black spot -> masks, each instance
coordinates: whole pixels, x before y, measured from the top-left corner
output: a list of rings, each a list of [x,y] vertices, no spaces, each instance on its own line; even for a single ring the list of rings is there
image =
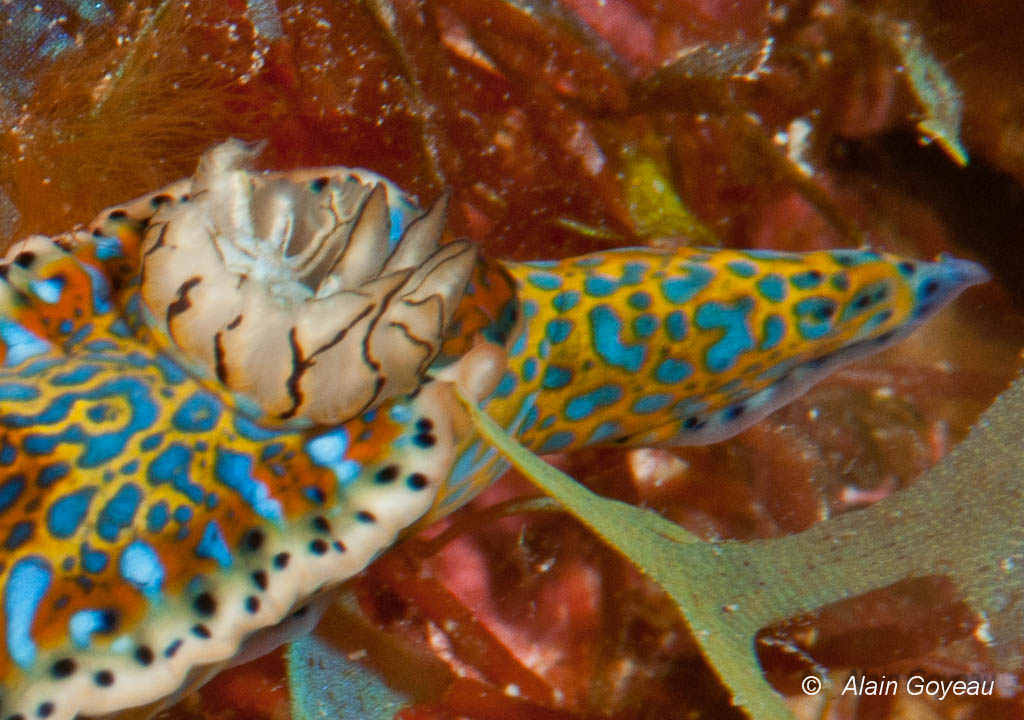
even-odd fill
[[[120,210],[115,210],[109,213],[108,218],[111,219],[121,219],[127,217],[127,212],[119,209]]]
[[[203,592],[197,596],[193,601],[193,606],[198,615],[209,617],[215,614],[217,609],[217,604],[216,600],[212,594],[208,592]]]
[[[433,428],[433,422],[428,418],[419,418],[416,423],[416,429],[421,432],[430,432]]]
[[[313,192],[319,193],[326,187],[329,182],[329,177],[319,177],[311,182],[310,186]]]
[[[424,474],[416,472],[409,475],[406,480],[408,487],[414,490],[423,490],[428,484],[428,479]]]
[[[815,314],[819,320],[826,320],[830,318],[834,315],[836,308],[834,303],[830,302],[826,302],[818,305]]]
[[[37,716],[41,718],[47,718],[54,712],[55,706],[53,702],[49,701],[40,702],[36,712]]]
[[[355,517],[359,522],[368,523],[375,523],[377,520],[375,516],[370,512],[363,510],[361,510],[356,513]]]
[[[93,678],[96,685],[100,687],[109,687],[113,685],[115,680],[114,675],[110,670],[100,670],[94,674]]]
[[[912,276],[916,269],[916,265],[910,261],[903,261],[898,264],[898,268],[901,273],[905,276]]]
[[[339,540],[337,540],[332,543],[334,548],[337,552],[342,553],[346,551],[347,549],[344,543]]]
[[[929,297],[935,293],[939,288],[939,284],[935,279],[930,279],[921,286],[921,293],[922,297]]]
[[[208,627],[205,624],[199,623],[192,627],[191,632],[197,637],[201,639],[208,639],[211,637],[211,633]]]
[[[0,278],[6,279],[8,276],[9,265],[6,263],[0,263]]]
[[[252,573],[251,577],[254,583],[261,591],[266,591],[268,584],[268,576],[265,570],[257,570]]]
[[[153,208],[158,208],[173,201],[172,197],[166,194],[159,194],[150,199],[150,203]]]
[[[866,294],[860,294],[853,303],[854,309],[862,310],[866,308],[870,305],[872,301],[870,297]]]
[[[891,341],[895,332],[889,331],[875,338],[874,342],[880,345],[885,344]]]
[[[319,538],[310,542],[309,547],[310,550],[313,554],[322,556],[322,555],[326,554],[329,548],[327,542]]]
[[[107,609],[102,612],[100,618],[101,622],[97,632],[107,634],[115,632],[119,625],[119,616],[116,610]]]
[[[299,619],[303,618],[307,614],[309,609],[308,606],[302,606],[292,613],[292,618]]]
[[[227,329],[230,330],[237,328],[241,323],[243,319],[243,315],[239,314],[232,322],[227,325]]]
[[[399,468],[397,465],[391,464],[380,469],[377,473],[375,479],[378,484],[386,484],[395,480],[399,472]]]
[[[77,667],[77,666],[74,660],[70,658],[63,658],[53,663],[51,669],[51,673],[54,677],[59,679],[68,677],[74,673]]]
[[[413,441],[417,446],[424,448],[434,447],[437,439],[431,434],[427,432],[423,432],[414,436]]]
[[[28,268],[36,258],[35,252],[27,251],[23,251],[16,255],[13,262],[18,265],[24,268]]]
[[[173,658],[183,644],[183,640],[179,638],[171,642],[167,647],[164,652],[164,656],[169,659]]]
[[[685,430],[697,430],[703,428],[707,423],[696,416],[692,416],[685,419],[682,425]]]
[[[312,520],[311,524],[314,530],[323,533],[331,533],[331,528],[330,524],[326,518],[322,516],[317,516]]]
[[[286,568],[289,562],[290,558],[290,554],[286,552],[281,552],[276,555],[273,559],[273,563],[276,569],[282,570]]]
[[[7,720],[25,720],[24,715],[20,713],[18,713],[8,716]]]
[[[260,608],[260,601],[258,597],[252,596],[248,596],[245,601],[245,606],[247,611],[252,614],[256,614]]]
[[[745,411],[745,407],[741,404],[739,405],[735,405],[729,408],[725,412],[725,417],[727,421],[731,421],[736,419],[740,417]]]
[[[265,535],[260,529],[251,529],[243,538],[243,546],[251,552],[258,552],[262,546],[265,540]]]
[[[154,654],[152,649],[146,645],[140,645],[135,649],[134,656],[137,662],[143,666],[147,666],[151,665],[154,659]]]

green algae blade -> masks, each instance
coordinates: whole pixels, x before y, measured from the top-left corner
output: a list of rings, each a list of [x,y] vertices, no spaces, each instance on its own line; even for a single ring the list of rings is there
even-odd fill
[[[985,413],[965,441],[911,487],[868,508],[830,519],[796,535],[761,541],[707,543],[652,512],[596,496],[519,445],[478,409],[466,404],[481,435],[491,442],[511,463],[664,588],[674,600],[709,661],[732,692],[734,702],[758,720],[793,717],[783,700],[764,680],[754,652],[756,632],[769,624],[914,577],[948,575],[979,621],[974,635],[986,641],[997,669],[1012,671],[1023,661],[1020,640],[1024,635],[1024,532],[1019,521],[1024,515],[1024,445],[1020,439],[1024,420],[1024,380],[1018,379]]]

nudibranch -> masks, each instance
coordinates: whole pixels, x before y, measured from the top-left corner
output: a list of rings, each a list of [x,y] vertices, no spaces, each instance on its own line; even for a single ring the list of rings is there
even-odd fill
[[[864,249],[795,254],[707,249],[625,249],[554,261],[511,263],[481,257],[469,242],[445,237],[446,196],[424,212],[395,185],[371,173],[334,167],[261,174],[249,169],[257,148],[231,140],[205,153],[194,176],[100,215],[86,231],[29,239],[12,248],[0,273],[0,576],[2,709],[6,720],[103,715],[171,700],[270,636],[278,641],[309,626],[329,589],[357,573],[404,534],[460,506],[504,470],[504,462],[478,437],[455,395],[456,387],[537,454],[609,443],[632,445],[712,443],[733,435],[799,394],[834,368],[894,343],[987,273],[965,260],[912,261]]]

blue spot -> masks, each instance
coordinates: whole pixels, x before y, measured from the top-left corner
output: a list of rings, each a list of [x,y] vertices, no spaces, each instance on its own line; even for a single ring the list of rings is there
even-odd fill
[[[152,534],[160,533],[166,526],[169,520],[169,510],[166,501],[160,501],[152,506],[147,513],[146,518],[147,531]]]
[[[0,318],[0,339],[6,346],[6,357],[5,364],[9,366],[17,366],[27,359],[47,352],[51,347],[49,343],[41,339],[20,325],[6,318]]]
[[[706,368],[712,372],[722,372],[734,366],[741,353],[751,350],[755,347],[754,339],[748,324],[748,316],[754,306],[753,300],[747,296],[730,303],[711,301],[702,304],[695,315],[695,322],[700,329],[708,330],[721,328],[724,332],[720,340],[711,346],[705,354]]]
[[[24,489],[26,484],[26,477],[21,473],[9,476],[3,483],[0,483],[0,513],[4,512],[14,504]]]
[[[726,266],[729,271],[738,277],[745,278],[749,278],[754,277],[757,273],[757,268],[753,263],[742,261],[730,261]]]
[[[600,423],[591,434],[587,441],[588,444],[595,444],[604,442],[615,438],[621,436],[621,426],[617,421],[607,420]]]
[[[135,483],[128,483],[123,486],[109,499],[100,512],[97,521],[98,533],[101,538],[109,542],[115,541],[121,530],[130,526],[143,496],[141,489]]]
[[[620,400],[622,396],[622,390],[619,386],[612,384],[606,384],[586,393],[573,397],[565,403],[564,413],[566,418],[571,421],[579,421],[593,414],[597,409],[611,405]]]
[[[124,256],[123,255],[123,249],[120,241],[117,237],[99,236],[93,236],[96,255],[97,259],[104,261]]]
[[[214,559],[223,568],[229,568],[232,563],[232,556],[219,525],[211,520],[206,526],[201,539],[195,551],[198,557]]]
[[[185,400],[174,415],[172,421],[176,428],[184,432],[202,432],[211,430],[216,424],[220,415],[220,405],[212,396],[202,392],[197,392]]]
[[[543,454],[555,452],[562,450],[571,445],[575,438],[574,432],[566,431],[558,431],[548,436],[542,444],[535,450],[539,454]]]
[[[693,369],[689,362],[669,357],[659,363],[655,371],[654,376],[659,383],[666,384],[674,384],[686,379],[692,375]]]
[[[326,495],[319,487],[313,486],[305,486],[303,489],[303,495],[310,501],[318,505],[323,505],[326,501]]]
[[[634,318],[631,324],[634,335],[639,338],[645,338],[649,337],[655,332],[659,325],[659,319],[655,314],[645,313]]]
[[[665,328],[670,340],[677,342],[684,340],[687,333],[687,321],[686,316],[683,311],[676,310],[670,312],[666,315],[664,320]]]
[[[598,275],[590,275],[584,279],[584,290],[588,296],[595,297],[606,297],[614,293],[618,286],[616,281],[606,276]]]
[[[0,464],[7,465],[11,465],[17,457],[17,451],[15,447],[5,441],[2,441],[2,446],[0,446]],[[0,485],[0,511],[2,511],[4,507],[2,497],[3,499],[3,485]]]
[[[685,275],[666,278],[661,283],[661,291],[666,300],[675,304],[681,304],[690,301],[710,283],[714,276],[713,271],[699,265],[687,264],[681,264],[678,269]]]
[[[86,572],[97,574],[102,572],[106,569],[109,557],[105,552],[92,549],[88,543],[83,543],[81,547],[81,563]]]
[[[88,264],[84,263],[79,266],[90,276],[92,287],[92,297],[94,314],[105,314],[111,311],[110,296],[110,288],[105,277],[99,269]]]
[[[279,521],[283,519],[281,503],[272,497],[267,486],[252,475],[253,462],[252,457],[218,447],[215,462],[214,473],[217,480],[237,493],[262,517],[270,520]]]
[[[58,302],[65,285],[65,279],[58,275],[46,279],[30,281],[30,286],[34,294],[45,303],[50,304],[54,304]]]
[[[552,291],[561,287],[562,283],[562,278],[556,274],[539,272],[532,272],[527,275],[527,281],[534,286],[541,290],[548,291]]]
[[[192,451],[184,445],[179,443],[175,443],[166,447],[149,465],[147,469],[147,479],[150,485],[157,486],[168,483],[195,503],[201,502],[205,494],[204,489],[199,485],[191,481],[190,472],[192,460]]]
[[[22,521],[15,524],[9,532],[4,542],[3,547],[10,551],[14,551],[23,545],[31,539],[34,533],[34,523],[30,521]]]
[[[757,289],[761,296],[772,302],[781,302],[786,297],[787,291],[787,287],[784,278],[778,274],[772,273],[759,278],[756,283]]]
[[[635,262],[625,263],[622,269],[622,274],[620,280],[620,285],[635,285],[642,282],[649,266],[645,263]]]
[[[833,250],[827,254],[839,265],[845,267],[853,267],[877,260],[879,259],[879,255],[874,251],[852,250],[847,249],[843,250]]]
[[[524,382],[532,382],[535,378],[538,372],[539,364],[536,358],[531,357],[524,361],[521,371],[521,376]]]
[[[542,381],[542,387],[545,389],[559,389],[566,386],[571,382],[573,375],[572,371],[567,368],[555,365],[551,365],[546,368]]]
[[[40,469],[36,481],[37,488],[46,488],[51,486],[58,481],[67,476],[70,472],[70,466],[64,462],[57,462],[52,464],[46,465]]]
[[[785,335],[786,327],[784,319],[780,316],[776,314],[766,316],[762,324],[762,341],[760,347],[763,350],[769,350],[774,348],[781,342]]]
[[[142,450],[148,452],[153,450],[162,444],[164,438],[162,433],[155,433],[142,439],[140,446]]]
[[[286,430],[278,430],[262,427],[252,422],[240,415],[235,415],[234,420],[234,424],[235,428],[241,436],[248,440],[261,443],[267,441],[279,438],[287,432]]]
[[[846,292],[849,288],[849,276],[844,272],[839,271],[832,274],[830,278],[830,285],[836,290],[840,292]]]
[[[174,511],[172,516],[175,522],[183,526],[190,522],[194,514],[194,512],[192,508],[186,505],[179,505]]]
[[[832,299],[815,297],[803,299],[794,306],[793,313],[796,320],[797,329],[803,338],[810,340],[818,339],[828,334],[833,328],[833,321],[837,304]]]
[[[580,292],[573,290],[569,290],[558,293],[552,300],[552,306],[557,312],[562,313],[570,311],[579,303],[580,297]]]
[[[271,444],[264,446],[260,454],[260,462],[266,462],[272,459],[281,453],[285,447],[283,443],[271,443]]]
[[[556,419],[554,415],[548,415],[539,422],[538,429],[541,430],[546,430],[553,426]]]
[[[42,557],[33,555],[19,559],[11,568],[4,590],[3,599],[4,617],[6,618],[5,633],[9,656],[21,667],[27,669],[34,664],[36,657],[36,646],[32,637],[32,625],[40,603],[47,592],[53,577],[53,567]]]
[[[572,321],[556,318],[548,322],[546,328],[546,335],[550,342],[554,344],[560,343],[567,339],[572,331],[573,325]]]
[[[76,612],[69,621],[69,633],[73,642],[78,648],[85,649],[91,646],[92,637],[93,633],[108,633],[112,631],[114,626],[114,615],[109,611],[89,609]]]
[[[633,309],[639,311],[644,311],[650,308],[653,300],[651,294],[645,291],[635,291],[627,299],[627,304]]]
[[[791,286],[799,290],[810,290],[815,289],[821,285],[824,279],[823,274],[817,270],[809,270],[792,275],[790,279]]]
[[[505,398],[511,395],[517,386],[518,382],[514,374],[510,371],[506,371],[501,380],[493,392],[491,397]]]
[[[101,402],[91,406],[86,410],[86,417],[93,423],[97,424],[116,418],[116,412],[109,404]]]
[[[37,387],[14,382],[4,382],[0,384],[0,400],[11,400],[15,401],[32,400],[39,396],[39,391]]]
[[[673,395],[666,393],[658,393],[641,397],[636,400],[630,408],[632,412],[640,414],[647,414],[657,412],[668,406],[673,401]]]
[[[605,262],[605,256],[598,254],[581,257],[575,260],[574,264],[578,267],[583,268],[598,266]]]
[[[342,427],[338,428],[313,439],[306,443],[305,449],[308,455],[318,464],[325,467],[329,467],[344,460],[349,444],[349,433]]]
[[[51,534],[57,538],[66,539],[72,536],[79,528],[87,512],[92,499],[96,491],[95,487],[89,486],[63,496],[51,505],[47,514],[47,526]]]
[[[119,560],[119,570],[122,577],[129,583],[149,598],[159,594],[162,588],[165,576],[165,570],[155,549],[147,543],[140,541],[135,541],[124,547]]]
[[[598,305],[590,310],[589,315],[591,326],[591,339],[596,354],[603,360],[609,364],[620,367],[629,372],[637,372],[642,365],[645,357],[645,348],[642,344],[632,345],[624,344],[621,338],[622,324],[618,315],[608,305]]]
[[[533,300],[527,299],[522,304],[523,316],[528,319],[535,317],[538,314],[539,310],[538,304]]]

